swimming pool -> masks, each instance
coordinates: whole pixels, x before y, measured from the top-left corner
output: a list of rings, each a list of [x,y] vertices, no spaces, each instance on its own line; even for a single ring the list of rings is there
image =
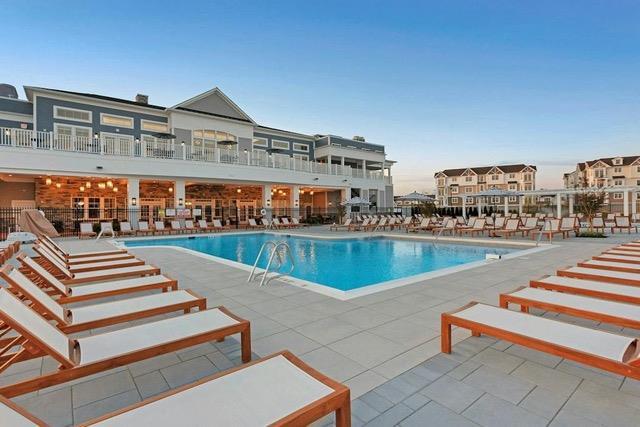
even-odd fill
[[[252,266],[262,244],[270,240],[285,240],[291,248],[296,264],[291,276],[303,280],[346,292],[385,282],[392,281],[448,268],[485,260],[487,254],[505,255],[517,250],[501,247],[474,246],[444,243],[435,244],[425,241],[380,237],[340,239],[322,239],[265,233],[217,235],[136,240],[125,241],[126,246],[176,246],[247,265]],[[267,264],[266,255],[257,266],[264,268]]]

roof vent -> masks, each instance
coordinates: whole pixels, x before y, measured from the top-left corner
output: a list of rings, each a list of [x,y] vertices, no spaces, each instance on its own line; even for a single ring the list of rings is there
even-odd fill
[[[365,142],[365,137],[361,136],[356,136],[358,135],[354,136],[353,136],[352,140],[360,142]]]
[[[148,104],[149,99],[148,95],[141,94],[137,94],[135,97],[135,101],[138,103],[144,104]]]
[[[18,93],[15,87],[11,85],[7,84],[0,84],[0,97],[5,97],[9,98],[18,99]]]

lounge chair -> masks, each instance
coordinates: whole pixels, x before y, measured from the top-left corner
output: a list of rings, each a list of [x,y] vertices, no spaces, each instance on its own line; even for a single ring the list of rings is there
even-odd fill
[[[135,234],[148,235],[154,234],[154,230],[150,227],[148,221],[139,221],[138,225],[138,229]]]
[[[186,233],[196,233],[200,231],[199,229],[194,226],[194,224],[193,220],[185,220],[184,223],[184,229]]]
[[[638,357],[638,340],[634,338],[562,322],[529,314],[504,309],[485,304],[473,302],[457,310],[442,314],[441,348],[443,353],[451,353],[451,330],[453,326],[471,330],[474,336],[485,334],[495,338],[508,341],[529,348],[561,357],[611,372],[636,379],[640,379],[640,361]]]
[[[160,220],[154,222],[154,234],[167,234],[171,233],[171,230],[166,229],[164,221]]]
[[[35,246],[41,247],[57,258],[63,263],[68,266],[74,266],[84,264],[117,262],[135,259],[133,254],[126,252],[110,255],[102,255],[90,256],[79,258],[74,258],[68,259],[58,252],[47,245],[42,240],[35,243]]]
[[[61,262],[50,253],[43,247],[34,247],[34,249],[40,256],[37,261],[42,265],[52,270],[54,274],[61,278],[63,283],[68,285],[112,280],[130,277],[136,277],[160,274],[160,269],[151,265],[146,264],[134,266],[73,273]]]
[[[21,253],[16,257],[21,266],[20,271],[27,275],[32,281],[53,295],[58,295],[57,301],[62,304],[108,297],[118,295],[154,290],[170,291],[178,289],[177,281],[164,275],[156,275],[121,279],[92,283],[86,283],[78,285],[69,285],[60,280],[31,258]]]
[[[366,231],[376,231],[380,230],[384,231],[387,226],[388,220],[386,217],[382,217],[376,224],[369,223],[371,224],[367,227]]]
[[[349,218],[342,224],[332,224],[329,228],[330,231],[338,231],[342,229],[347,229],[347,230],[351,228],[352,220],[353,219]]]
[[[178,234],[181,234],[185,232],[185,230],[182,226],[180,222],[181,221],[173,220],[171,222],[170,220],[171,230],[172,231]]]
[[[615,224],[611,229],[612,234],[615,230],[619,230],[621,233],[624,229],[630,234],[633,228],[637,234],[638,230],[638,227],[631,224],[629,216],[616,216],[614,220]]]
[[[351,223],[347,230],[350,231],[365,231],[369,225],[370,224],[370,220],[369,218],[365,218],[362,223]]]
[[[23,300],[28,300],[37,311],[48,319],[53,320],[58,328],[67,333],[72,333],[102,327],[177,311],[189,312],[195,308],[203,311],[206,307],[206,299],[189,290],[178,290],[96,304],[70,308],[64,306],[17,269],[10,266],[5,266],[0,269],[0,275],[9,285],[14,294],[18,294]]]
[[[424,218],[417,224],[412,224],[406,227],[406,233],[410,232],[429,231],[433,228],[432,219],[430,218]]]
[[[607,251],[603,252],[603,254],[610,254],[615,255],[619,257],[623,257],[631,259],[638,258],[640,258],[640,253],[631,251],[619,250],[618,248],[614,248]]]
[[[534,308],[611,324],[629,328],[640,329],[640,306],[578,295],[551,291],[538,288],[526,287],[520,287],[512,291],[500,294],[500,307],[507,309],[511,303],[520,306],[521,311],[528,312],[530,308]]]
[[[254,218],[250,218],[248,221],[248,225],[250,229],[264,229],[265,227],[264,225],[260,224],[258,224]]]
[[[438,234],[450,233],[452,236],[455,232],[457,223],[455,219],[451,218],[446,218],[441,226],[432,228],[432,234],[440,233]]]
[[[131,225],[130,223],[125,221],[126,222],[120,222],[120,229],[119,233],[121,236],[130,235],[135,235],[136,231],[132,229]]]
[[[267,219],[262,217],[261,222],[265,229],[276,228],[274,224]]]
[[[66,260],[85,258],[85,257],[106,256],[117,256],[125,254],[128,255],[126,250],[122,249],[116,249],[99,251],[83,252],[68,252],[61,247],[54,241],[49,237],[44,235],[40,235],[39,239],[44,245],[49,247],[49,248],[57,253],[61,254]]]
[[[114,231],[112,222],[100,222],[100,231],[97,236],[97,239],[106,235],[110,235],[112,239],[116,237],[116,232]]]
[[[214,340],[220,340],[237,333],[241,333],[241,357],[244,362],[249,362],[251,358],[250,327],[249,322],[234,315],[223,307],[209,309],[117,330],[73,339],[52,325],[43,317],[5,289],[0,289],[0,318],[9,329],[18,335],[8,339],[17,347],[22,347],[14,353],[2,355],[6,363],[1,366],[2,370],[10,367],[14,361],[22,361],[44,356],[50,356],[60,364],[60,368],[53,372],[0,387],[0,394],[9,398],[110,369]]]
[[[90,271],[103,270],[144,265],[145,262],[132,256],[127,258],[115,259],[104,259],[86,258],[81,261],[83,262],[74,262],[70,263],[65,261],[45,246],[43,246],[36,244],[33,248],[34,250],[46,258],[57,259],[72,273],[78,273]]]
[[[294,217],[293,216],[291,220],[293,225],[297,227],[308,227],[309,225],[310,224],[300,222],[298,218]]]
[[[282,223],[284,227],[289,228],[296,228],[298,227],[294,224],[289,222],[289,221],[287,217],[283,217],[282,219]]]
[[[544,276],[542,278],[530,281],[529,286],[532,287],[546,289],[554,291],[589,296],[597,298],[634,304],[640,304],[640,287],[610,283],[599,281],[557,276]]]
[[[351,424],[350,389],[318,372],[288,351],[283,351],[204,378],[195,382],[178,387],[119,410],[85,422],[81,426],[102,425],[150,426],[171,425],[197,425],[211,423],[224,426],[255,425],[287,426],[296,425],[309,425],[335,411],[335,422],[338,427],[346,427]],[[34,417],[18,405],[0,396],[0,418],[10,420],[12,425],[44,425],[42,421]]]
[[[227,225],[222,225],[221,220],[217,219],[212,220],[213,228],[216,231],[224,231],[229,229],[230,227]]]
[[[524,237],[525,232],[520,229],[520,219],[518,218],[512,219],[514,218],[510,218],[506,220],[505,227],[501,229],[491,230],[490,232],[492,236],[504,237],[507,239],[515,234],[520,233]]]
[[[617,247],[616,250],[621,251],[628,252],[632,254],[640,254],[640,247],[628,245],[624,244]]]
[[[527,217],[524,223],[520,228],[524,233],[524,235],[529,235],[532,231],[537,230],[538,230],[537,218],[531,217]]]
[[[578,267],[580,267],[605,270],[625,272],[636,273],[640,274],[640,266],[632,264],[621,262],[604,261],[598,260],[592,259],[594,260],[588,260],[576,263]]]
[[[80,229],[79,237],[80,239],[84,238],[88,238],[95,237],[97,234],[93,230],[93,224],[91,223],[80,223],[79,227]]]
[[[550,242],[551,242],[554,235],[559,234],[564,237],[564,232],[560,230],[560,220],[556,219],[546,219],[542,229],[538,230],[533,230],[529,233],[534,240],[538,234],[542,234],[543,237],[547,236]]]
[[[569,267],[569,268],[558,270],[556,274],[559,276],[599,281],[603,282],[614,283],[625,285],[640,286],[640,274],[636,273],[598,269],[594,268],[576,267]]]
[[[564,232],[563,236],[568,238],[570,233],[574,232],[577,237],[580,230],[580,224],[577,217],[562,217],[560,225],[560,231]]]
[[[12,258],[14,254],[18,253],[20,246],[20,241],[15,241],[9,242],[5,241],[0,243],[0,265]]]
[[[602,217],[593,217],[591,221],[591,227],[595,232],[601,231],[603,234],[606,228],[605,223]]]
[[[214,227],[209,226],[209,225],[206,220],[198,220],[198,227],[201,232],[205,232],[216,231],[212,228]]]
[[[467,228],[462,228],[457,231],[461,235],[469,234],[473,237],[476,234],[484,234],[486,227],[486,218],[479,218],[474,221],[472,226]]]
[[[627,256],[631,252],[617,251],[607,252],[592,257],[593,260],[613,262],[622,263],[636,264],[640,264],[640,253],[636,256]]]

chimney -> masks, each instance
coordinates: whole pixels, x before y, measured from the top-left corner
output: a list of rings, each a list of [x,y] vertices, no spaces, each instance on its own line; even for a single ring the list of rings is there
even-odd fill
[[[139,103],[146,104],[148,104],[148,95],[141,94],[137,94],[135,97],[135,101]]]
[[[354,136],[353,136],[352,140],[361,142],[365,142],[365,137],[361,136],[356,136],[358,135]]]

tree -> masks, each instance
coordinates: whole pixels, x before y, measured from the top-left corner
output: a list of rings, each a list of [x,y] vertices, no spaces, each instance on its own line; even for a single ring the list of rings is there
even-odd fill
[[[605,201],[605,193],[602,187],[589,187],[585,185],[577,186],[575,188],[579,190],[575,200],[578,212],[583,214],[587,217],[589,225],[589,232],[593,233],[593,224],[592,226],[593,219],[601,210]]]
[[[425,201],[424,203],[419,206],[419,210],[422,215],[426,217],[430,217],[434,215],[434,214],[437,210],[435,205],[433,201]]]

